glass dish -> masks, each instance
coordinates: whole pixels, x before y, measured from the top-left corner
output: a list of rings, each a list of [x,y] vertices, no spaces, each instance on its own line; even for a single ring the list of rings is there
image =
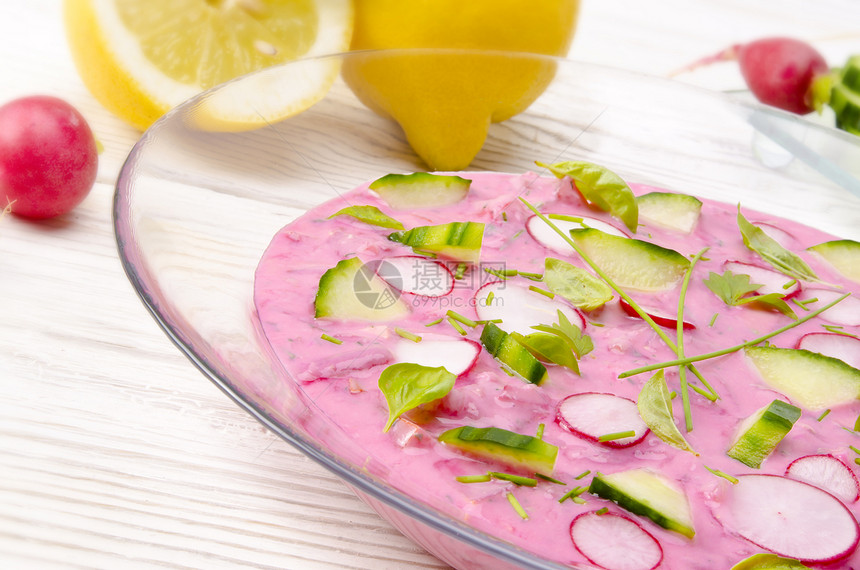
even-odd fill
[[[335,474],[396,527],[445,562],[459,568],[557,568],[553,562],[482,533],[385,482],[386,469],[315,408],[277,362],[257,326],[252,298],[254,270],[275,231],[311,208],[363,183],[388,173],[427,170],[410,148],[397,124],[366,109],[339,77],[321,100],[307,110],[280,122],[241,132],[208,131],[199,117],[224,104],[250,109],[268,104],[272,91],[296,81],[312,81],[341,66],[393,55],[389,52],[358,52],[299,61],[247,76],[196,97],[167,114],[141,137],[119,175],[114,206],[115,230],[121,259],[130,280],[154,318],[185,355],[233,400],[270,429]],[[789,115],[670,81],[565,60],[519,54],[481,53],[489,66],[524,59],[556,68],[548,89],[523,113],[490,127],[486,144],[468,169],[513,172],[539,170],[534,161],[586,160],[607,166],[626,179],[735,204],[797,220],[845,238],[860,240],[860,138]],[[462,53],[446,52],[446,57],[467,57]]]

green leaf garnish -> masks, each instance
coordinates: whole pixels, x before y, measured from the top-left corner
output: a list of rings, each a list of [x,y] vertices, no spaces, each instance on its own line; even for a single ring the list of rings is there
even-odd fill
[[[372,225],[388,228],[401,230],[405,229],[402,223],[385,214],[375,206],[365,205],[361,206],[351,206],[344,208],[333,214],[328,219],[343,215],[348,215],[353,217],[362,222]]]
[[[402,414],[419,406],[440,399],[449,393],[453,387],[457,376],[449,372],[443,367],[434,368],[411,363],[398,363],[388,367],[381,373],[378,384],[387,402],[389,410],[389,417],[383,431],[387,432],[393,424]]]
[[[538,325],[530,327],[538,331],[555,335],[564,340],[573,351],[577,358],[581,358],[592,351],[594,347],[592,340],[588,335],[582,333],[581,329],[577,326],[572,324],[564,313],[560,310],[557,311],[558,322],[551,325]]]
[[[708,279],[703,280],[704,284],[727,305],[736,305],[739,300],[746,295],[754,292],[763,285],[759,284],[750,284],[750,275],[744,274],[735,274],[728,269],[721,275],[710,271]]]
[[[571,177],[576,183],[576,187],[586,200],[600,209],[609,213],[623,222],[631,232],[636,232],[638,225],[638,206],[634,195],[629,187],[620,176],[602,166],[587,162],[577,161],[567,161],[550,165],[538,162],[539,166],[548,168],[553,174],[560,178],[567,176]]]
[[[684,451],[688,451],[698,456],[698,453],[694,451],[676,426],[672,410],[671,400],[663,371],[660,370],[649,379],[643,386],[637,400],[637,406],[642,419],[655,435],[667,443]]]
[[[526,335],[515,332],[511,336],[539,360],[568,368],[577,374],[580,374],[577,359],[570,344],[559,335],[542,332],[538,332]]]
[[[728,269],[721,275],[714,272],[709,272],[709,278],[702,281],[706,286],[728,305],[733,306],[740,306],[752,303],[773,308],[792,318],[797,318],[795,313],[784,299],[784,296],[777,293],[747,296],[763,285],[750,283],[750,276],[745,274],[734,274]]]
[[[767,569],[774,570],[796,570],[805,569],[809,570],[809,568],[796,559],[784,558],[772,553],[758,553],[741,561],[733,566],[730,570],[763,570]]]
[[[569,301],[575,306],[585,311],[592,311],[601,307],[606,303],[613,299],[612,289],[602,280],[592,275],[586,270],[561,260],[553,258],[546,258],[543,280],[547,287],[555,294],[563,297]]]
[[[745,245],[760,256],[777,270],[795,279],[807,281],[817,281],[818,277],[810,267],[797,255],[783,247],[760,228],[750,223],[742,214],[738,205],[737,223]]]

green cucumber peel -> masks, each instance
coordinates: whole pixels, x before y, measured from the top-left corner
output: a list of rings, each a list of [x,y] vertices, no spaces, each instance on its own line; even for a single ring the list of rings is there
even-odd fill
[[[435,401],[447,395],[455,385],[456,376],[442,367],[433,368],[411,363],[398,363],[388,367],[381,373],[378,383],[379,387],[385,398],[389,409],[389,416],[383,431],[387,433],[395,421],[404,413],[424,404]]]
[[[664,373],[661,369],[645,383],[640,391],[637,401],[637,408],[642,419],[653,433],[666,443],[684,451],[690,452],[697,456],[699,455],[688,443],[675,424],[669,392],[665,379]]]
[[[658,363],[626,371],[619,374],[619,378],[625,378],[642,373],[649,372],[675,366],[681,366],[733,353],[761,343],[808,321],[834,306],[852,294],[846,293],[833,301],[793,322],[749,341],[715,351],[691,357]]]
[[[551,292],[566,299],[578,308],[588,312],[598,309],[613,299],[612,289],[602,280],[592,275],[587,271],[568,262],[553,258],[546,258],[543,281]]]
[[[582,161],[567,161],[550,165],[536,161],[537,165],[549,169],[556,177],[561,178],[568,176],[576,182],[576,188],[588,202],[622,221],[631,232],[636,233],[638,225],[638,206],[633,192],[622,178],[610,170],[600,165]]]
[[[343,215],[348,215],[364,223],[381,227],[400,230],[404,229],[403,224],[397,220],[385,214],[378,207],[367,205],[359,205],[355,206],[350,206],[342,209],[328,217],[328,219]]]
[[[757,253],[767,262],[777,270],[795,279],[806,281],[819,281],[818,277],[810,267],[797,255],[783,247],[760,228],[750,223],[741,213],[740,205],[738,205],[737,223],[745,245],[751,250]]]

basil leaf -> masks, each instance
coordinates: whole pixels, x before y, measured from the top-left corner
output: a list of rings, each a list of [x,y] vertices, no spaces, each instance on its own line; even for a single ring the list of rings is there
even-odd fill
[[[796,559],[784,558],[772,553],[759,553],[745,559],[733,566],[730,570],[762,570],[767,569],[778,570],[805,569],[809,570],[809,568]]]
[[[688,451],[698,456],[699,454],[694,451],[678,429],[674,421],[671,400],[665,378],[664,371],[661,369],[644,384],[637,400],[637,405],[641,418],[651,430],[656,435],[665,442],[684,451]]]
[[[602,166],[587,162],[577,161],[568,161],[549,165],[538,162],[539,166],[546,167],[559,178],[569,175],[576,183],[576,187],[586,200],[600,209],[609,213],[623,222],[631,232],[636,232],[638,225],[638,206],[634,195],[629,187],[620,176]]]
[[[768,235],[760,228],[750,223],[742,214],[739,205],[738,210],[737,223],[745,245],[760,256],[777,270],[795,279],[807,281],[817,281],[818,277],[810,267],[797,255],[786,249]]]
[[[401,230],[405,229],[402,223],[390,217],[374,206],[365,205],[345,207],[327,218],[330,219],[342,215],[348,215],[357,219],[362,222],[372,225]]]
[[[575,306],[585,311],[592,311],[598,309],[613,298],[612,290],[604,281],[592,275],[586,270],[561,260],[553,258],[546,258],[543,280],[551,292],[565,298]]]
[[[393,424],[402,414],[419,406],[440,399],[449,393],[455,384],[456,376],[442,367],[433,368],[411,363],[398,363],[388,367],[381,373],[378,384],[387,402],[389,410],[389,417],[383,431],[387,432]]]
[[[738,300],[734,305],[742,305],[751,303],[758,304],[773,308],[790,317],[796,320],[797,316],[795,313],[784,299],[784,296],[777,293],[768,293],[768,294],[745,297]]]
[[[551,325],[535,325],[530,328],[538,331],[555,335],[563,339],[571,348],[579,359],[580,358],[592,351],[594,347],[591,338],[587,335],[582,333],[581,329],[577,326],[572,324],[562,311],[557,310],[558,322]]]
[[[568,342],[559,336],[550,333],[538,332],[525,335],[515,332],[511,335],[533,355],[540,360],[553,363],[568,368],[577,374],[580,374],[577,360],[571,347]]]

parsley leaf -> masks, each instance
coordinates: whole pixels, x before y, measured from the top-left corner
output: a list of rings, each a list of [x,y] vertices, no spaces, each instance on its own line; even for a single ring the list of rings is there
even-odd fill
[[[712,272],[703,282],[712,292],[730,306],[740,306],[753,303],[776,309],[785,315],[797,319],[796,315],[780,293],[772,293],[749,296],[763,285],[750,283],[750,276],[745,274],[733,274],[730,270],[726,270],[722,275]]]

